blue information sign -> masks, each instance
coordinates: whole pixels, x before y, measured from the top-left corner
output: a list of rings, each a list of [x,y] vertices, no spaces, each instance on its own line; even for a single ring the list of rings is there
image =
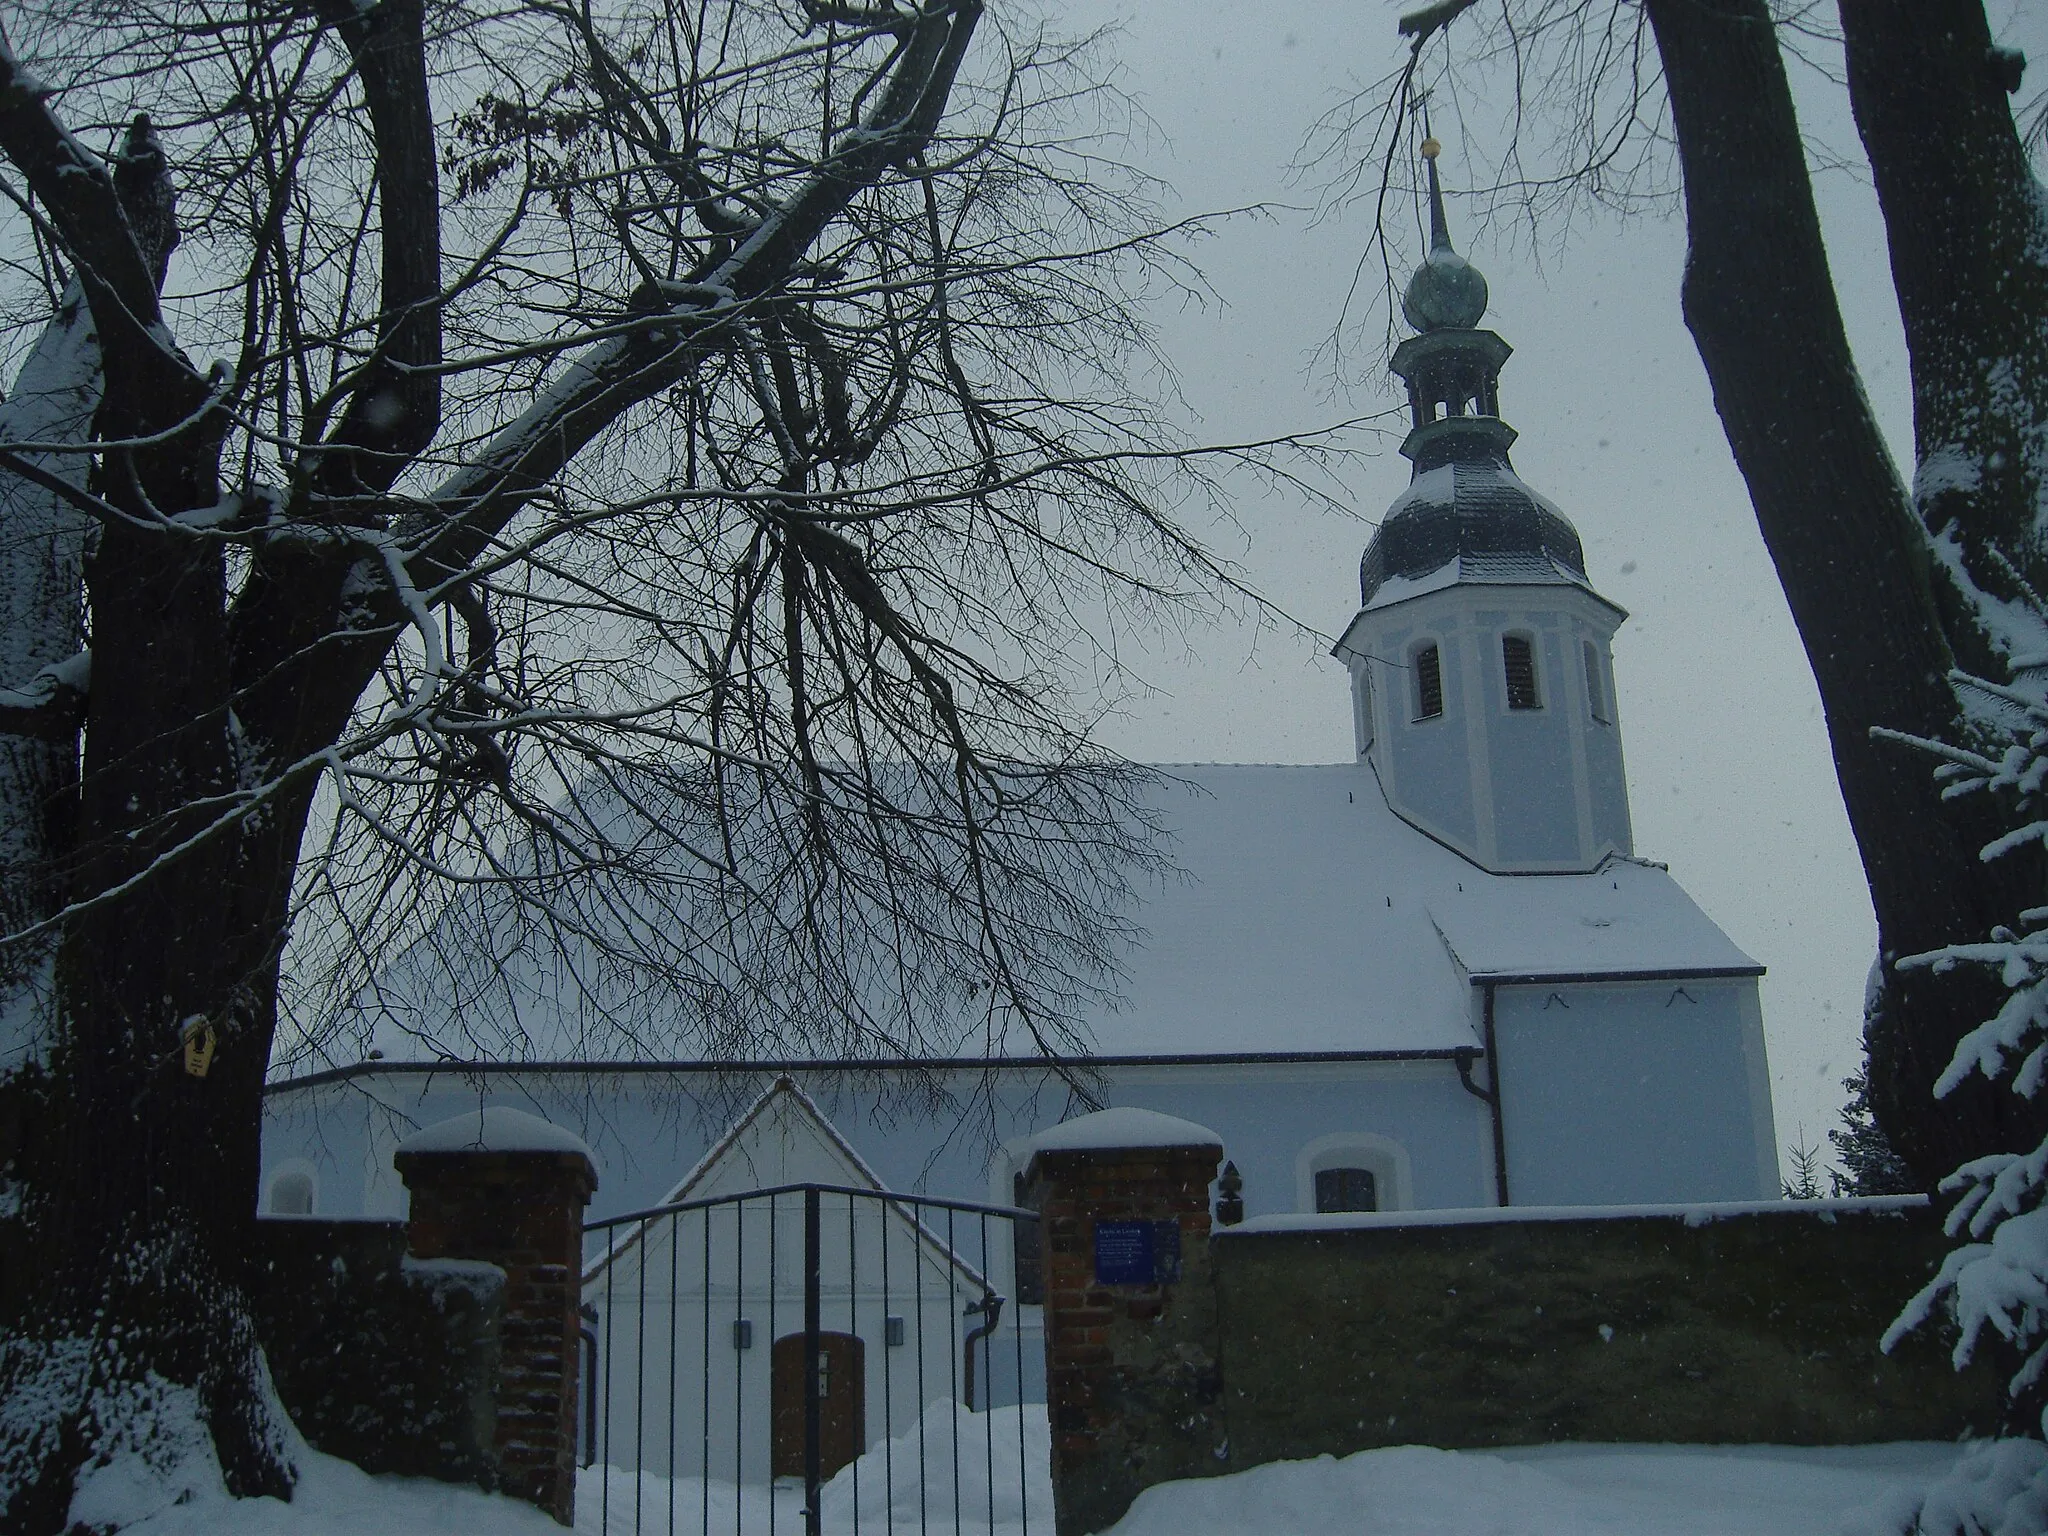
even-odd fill
[[[1180,1273],[1180,1230],[1175,1221],[1139,1222],[1097,1222],[1094,1228],[1094,1266],[1096,1283],[1116,1285],[1145,1285],[1176,1282]]]

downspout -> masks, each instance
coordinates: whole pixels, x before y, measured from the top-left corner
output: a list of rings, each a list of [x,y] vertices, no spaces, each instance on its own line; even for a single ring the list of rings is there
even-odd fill
[[[976,1385],[975,1346],[996,1330],[1006,1298],[990,1291],[979,1302],[970,1304],[964,1311],[967,1316],[982,1315],[985,1320],[981,1325],[966,1334],[963,1343],[963,1402],[968,1411],[974,1411]]]
[[[1510,1204],[1503,1116],[1500,1098],[1500,1075],[1495,1023],[1495,981],[1482,981],[1484,1049],[1460,1048],[1454,1056],[1462,1087],[1489,1106],[1493,1146],[1497,1201],[1502,1208]],[[1472,1071],[1474,1060],[1483,1053],[1489,1064],[1489,1087],[1481,1088],[1475,1080]]]
[[[596,1389],[600,1355],[598,1334],[596,1330],[597,1313],[594,1305],[586,1304],[579,1308],[579,1341],[583,1354],[583,1370],[579,1388],[584,1398],[583,1453],[579,1461],[580,1467],[588,1469],[596,1464],[599,1429],[599,1397]]]

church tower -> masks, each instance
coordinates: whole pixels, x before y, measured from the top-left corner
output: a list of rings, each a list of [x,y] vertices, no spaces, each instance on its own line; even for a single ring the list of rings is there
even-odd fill
[[[1496,332],[1479,328],[1489,296],[1483,275],[1452,248],[1436,166],[1437,142],[1424,142],[1432,226],[1431,249],[1403,294],[1403,315],[1415,332],[1396,349],[1391,368],[1406,382],[1413,425],[1400,450],[1414,464],[1411,485],[1390,507],[1361,562],[1361,608],[1333,652],[1350,668],[1358,757],[1372,765],[1391,808],[1412,825],[1494,873],[1588,871],[1609,854],[1633,851],[1611,659],[1611,638],[1627,614],[1591,589],[1577,533],[1559,509],[1516,476],[1507,453],[1517,434],[1500,417],[1497,378],[1512,349]]]

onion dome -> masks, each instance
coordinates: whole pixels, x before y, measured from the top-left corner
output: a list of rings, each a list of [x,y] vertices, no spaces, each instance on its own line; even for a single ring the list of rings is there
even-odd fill
[[[1430,251],[1408,283],[1403,298],[1403,314],[1412,328],[1422,333],[1445,329],[1471,329],[1478,325],[1488,306],[1488,288],[1482,273],[1453,248],[1447,225],[1436,164],[1439,145],[1432,137],[1423,146],[1430,192],[1432,230]]]
[[[1396,349],[1391,368],[1408,386],[1413,426],[1400,450],[1415,466],[1410,487],[1389,509],[1360,564],[1362,601],[1368,606],[1408,594],[1411,582],[1437,587],[1459,581],[1588,585],[1580,539],[1560,510],[1516,476],[1507,453],[1517,434],[1499,415],[1497,380],[1513,349],[1494,331],[1479,328],[1489,298],[1485,278],[1452,247],[1436,165],[1439,146],[1432,137],[1424,142],[1431,207],[1432,247],[1406,288],[1402,313],[1416,332]]]

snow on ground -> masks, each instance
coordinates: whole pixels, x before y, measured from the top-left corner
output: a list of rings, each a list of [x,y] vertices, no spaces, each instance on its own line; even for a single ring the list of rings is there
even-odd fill
[[[2025,1476],[2039,1470],[2040,1447],[1904,1443],[1828,1448],[1557,1445],[1488,1452],[1399,1447],[1267,1466],[1228,1476],[1148,1490],[1110,1536],[1412,1536],[1882,1536],[1901,1536],[1926,1495],[1966,1461],[1981,1465],[2005,1451],[2024,1449]],[[1042,1411],[1019,1423],[1015,1408],[977,1415],[938,1404],[923,1422],[838,1474],[823,1492],[826,1532],[921,1532],[963,1536],[1051,1536],[1047,1433]],[[208,1496],[160,1511],[129,1530],[160,1536],[559,1536],[561,1528],[529,1506],[467,1488],[412,1479],[373,1477],[332,1458],[305,1451],[299,1492],[291,1504]],[[767,1531],[769,1490],[588,1468],[579,1476],[577,1532],[590,1536]],[[801,1489],[786,1482],[773,1490],[775,1530],[793,1535],[803,1529]],[[2012,1524],[1989,1518],[1979,1529],[2009,1536],[2036,1536],[2043,1526],[2028,1513]],[[932,1477],[919,1479],[918,1436],[923,1435]],[[952,1435],[960,1435],[957,1506]],[[1028,1490],[1019,1489],[1022,1466],[1034,1469]],[[1937,1496],[1928,1510],[1956,1508]]]
[[[927,1408],[921,1422],[863,1455],[821,1490],[822,1523],[826,1532],[925,1533],[965,1536],[1024,1536],[1026,1530],[1052,1536],[1049,1431],[1043,1405],[976,1413],[944,1401]],[[577,1530],[592,1536],[665,1536],[668,1532],[767,1533],[768,1489],[758,1487],[737,1491],[728,1483],[634,1475],[620,1470],[585,1469],[578,1482]],[[802,1530],[802,1486],[786,1481],[774,1490],[774,1529],[794,1536]]]
[[[1961,1448],[1943,1443],[1824,1448],[1559,1445],[1490,1452],[1401,1447],[1268,1466],[1222,1478],[1149,1489],[1114,1530],[1114,1536],[1234,1536],[1283,1531],[1298,1536],[1661,1536],[1896,1536],[1918,1502],[1914,1495],[1953,1470]]]

